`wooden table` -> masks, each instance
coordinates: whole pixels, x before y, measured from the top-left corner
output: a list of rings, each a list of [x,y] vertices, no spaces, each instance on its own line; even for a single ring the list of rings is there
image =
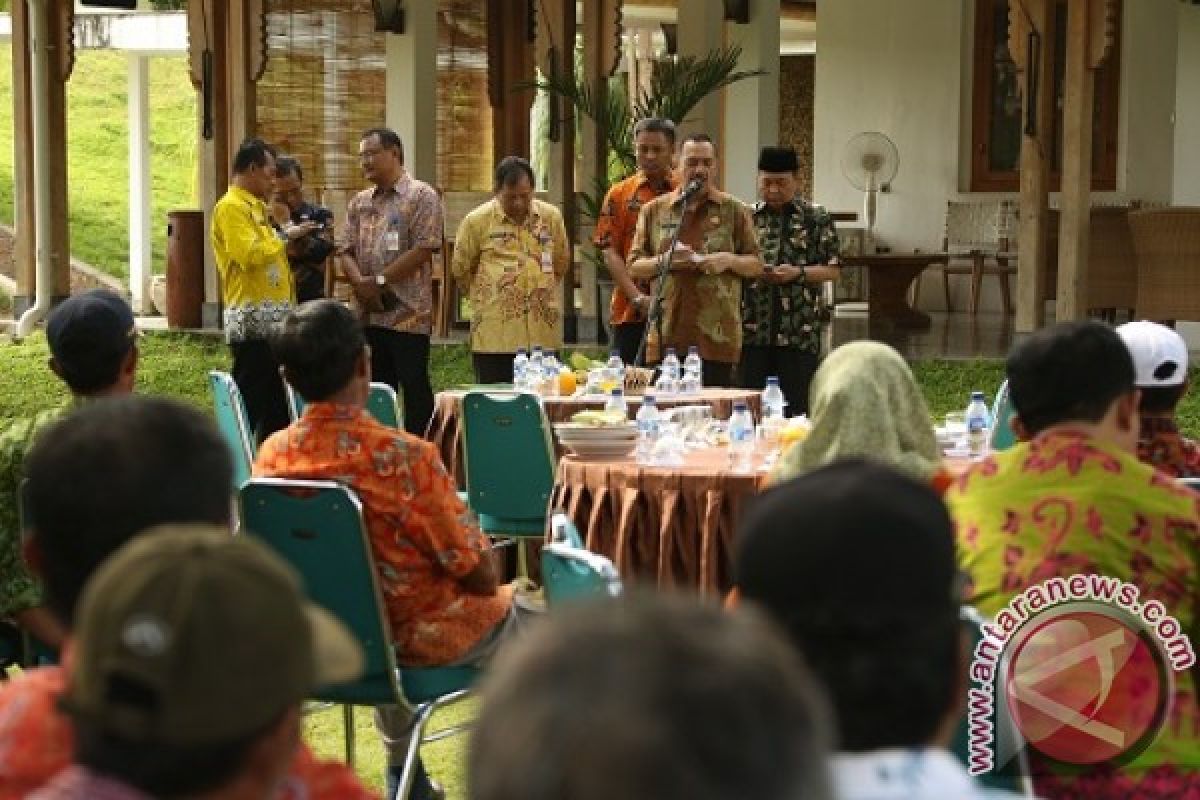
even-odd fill
[[[434,412],[424,437],[437,446],[447,469],[461,489],[465,487],[465,470],[463,466],[460,423],[462,399],[467,389],[441,391],[436,395]],[[664,410],[685,405],[709,405],[715,418],[728,418],[735,402],[742,401],[747,403],[753,415],[758,419],[761,403],[761,392],[756,390],[714,387],[703,389],[699,392],[655,396],[657,409]],[[542,397],[542,403],[549,423],[563,422],[579,411],[603,409],[607,400],[602,396],[586,395],[566,397]],[[639,408],[640,395],[627,396],[631,419]]]
[[[899,328],[928,329],[931,325],[931,318],[925,313],[913,308],[908,301],[909,288],[915,279],[929,266],[947,263],[948,257],[947,253],[928,253],[898,254],[873,254],[849,255],[841,258],[842,265],[863,267],[868,270],[868,326],[882,325]]]
[[[639,463],[633,458],[591,461],[565,455],[559,462],[550,508],[569,515],[591,551],[610,557],[627,585],[636,583],[695,591],[708,596],[721,596],[732,587],[735,536],[738,519],[745,503],[765,486],[768,474],[764,471],[738,472],[732,471],[727,447],[713,447],[687,453],[684,466],[652,466]]]

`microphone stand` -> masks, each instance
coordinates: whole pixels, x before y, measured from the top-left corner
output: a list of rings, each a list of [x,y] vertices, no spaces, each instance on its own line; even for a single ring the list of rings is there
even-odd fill
[[[680,199],[681,206],[679,220],[668,247],[659,262],[654,295],[634,363],[635,367],[643,367],[649,333],[653,324],[658,335],[661,350],[663,346],[662,317],[662,306],[665,283],[688,211],[687,204],[691,199],[685,192]]]

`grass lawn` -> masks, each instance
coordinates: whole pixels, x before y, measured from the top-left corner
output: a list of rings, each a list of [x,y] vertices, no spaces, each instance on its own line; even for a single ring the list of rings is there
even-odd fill
[[[110,51],[79,50],[68,88],[68,180],[72,256],[122,279],[128,275],[128,60],[124,54]],[[185,57],[158,57],[150,60],[150,141],[152,186],[151,209],[152,241],[155,272],[165,271],[166,211],[196,206],[196,95],[188,77]],[[11,44],[0,44],[0,140],[13,141],[13,118]],[[13,224],[13,148],[0,145],[0,223]]]
[[[206,375],[209,369],[229,369],[228,350],[218,338],[168,333],[150,333],[142,339],[138,386],[142,392],[173,396],[207,410],[210,406]],[[0,346],[0,371],[7,379],[0,383],[0,425],[62,401],[67,394],[46,367],[47,351],[45,339],[38,333],[20,345]],[[1002,379],[1002,363],[995,361],[928,361],[912,365],[935,417],[964,408],[970,392],[976,388],[992,394]],[[464,761],[464,739],[459,737],[434,744],[424,750],[429,771],[448,788],[450,798],[465,798]],[[368,709],[359,709],[356,714],[358,772],[369,785],[383,787],[383,757]],[[431,362],[431,373],[435,391],[472,381],[469,353],[464,345],[434,347]],[[331,709],[306,718],[306,738],[320,755],[331,758],[343,757],[341,709]],[[1184,428],[1192,436],[1200,435],[1200,399],[1192,392],[1180,410]],[[470,714],[469,708],[457,710],[457,715]]]

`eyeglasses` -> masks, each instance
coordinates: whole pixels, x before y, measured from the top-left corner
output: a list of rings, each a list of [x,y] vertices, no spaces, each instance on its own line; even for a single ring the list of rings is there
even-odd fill
[[[359,160],[362,161],[370,160],[384,152],[382,149],[366,149],[359,152]]]

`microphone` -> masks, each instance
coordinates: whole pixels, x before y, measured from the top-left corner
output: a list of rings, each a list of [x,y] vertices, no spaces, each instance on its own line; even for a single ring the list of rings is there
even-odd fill
[[[705,182],[699,179],[694,179],[685,186],[675,204],[676,205],[686,204],[693,196],[703,188]]]

